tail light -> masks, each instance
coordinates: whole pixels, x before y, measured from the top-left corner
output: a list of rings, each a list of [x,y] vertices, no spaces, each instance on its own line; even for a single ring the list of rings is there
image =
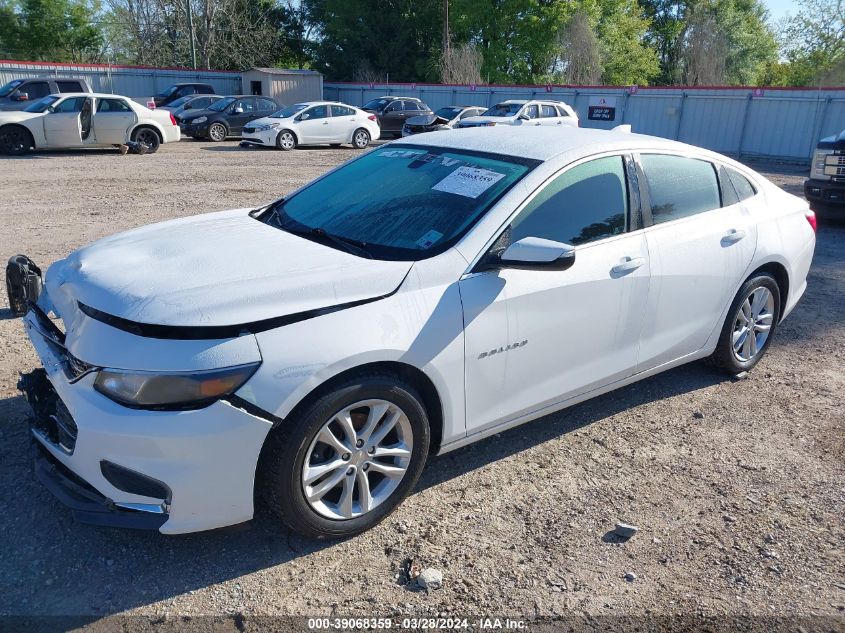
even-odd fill
[[[376,115],[372,114],[369,114],[367,118],[371,121],[377,121],[377,119]]]
[[[175,126],[177,125],[177,122],[172,112],[169,112],[169,114],[170,120],[172,125]]]
[[[815,212],[809,209],[805,213],[805,217],[810,225],[813,231],[816,232],[817,230],[817,218]]]

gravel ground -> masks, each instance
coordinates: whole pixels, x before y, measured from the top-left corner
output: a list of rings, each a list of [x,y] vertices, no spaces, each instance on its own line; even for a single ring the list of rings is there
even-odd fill
[[[527,617],[556,615],[825,616],[828,628],[845,628],[845,421],[842,409],[845,379],[845,226],[822,224],[807,294],[779,331],[765,359],[747,379],[733,382],[697,363],[682,367],[430,461],[416,492],[383,524],[357,539],[320,545],[287,533],[265,510],[243,527],[178,537],[80,526],[33,478],[25,402],[14,390],[18,374],[38,364],[18,320],[10,318],[5,296],[0,301],[0,534],[0,615],[80,614],[99,618],[121,613],[161,616],[298,614],[348,616],[507,614]],[[95,239],[137,225],[198,212],[260,204],[286,192],[356,154],[352,149],[306,149],[288,153],[239,149],[235,143],[182,142],[149,156],[121,156],[109,151],[47,153],[20,159],[1,159],[0,256],[23,252],[44,265]],[[406,581],[408,560],[443,571],[443,588],[425,593]],[[754,164],[781,185],[800,195],[803,167]],[[639,526],[638,534],[621,544],[609,534],[618,519]]]

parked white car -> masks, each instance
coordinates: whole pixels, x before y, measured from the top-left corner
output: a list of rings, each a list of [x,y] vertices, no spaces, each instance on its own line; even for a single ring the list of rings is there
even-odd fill
[[[456,127],[462,128],[471,127],[490,127],[500,125],[552,126],[564,126],[579,127],[579,120],[577,114],[569,105],[561,101],[547,100],[506,100],[491,107],[479,116],[469,117],[460,121]]]
[[[750,168],[716,153],[660,138],[591,129],[503,129],[430,132],[378,147],[269,205],[182,218],[121,233],[78,250],[48,268],[43,289],[23,321],[44,368],[22,377],[21,387],[35,410],[34,434],[44,452],[36,472],[84,521],[152,528],[171,534],[215,528],[251,519],[255,486],[288,526],[311,537],[341,537],[361,532],[383,519],[413,490],[426,459],[692,360],[707,358],[731,374],[754,368],[770,345],[774,331],[803,295],[815,244],[815,219],[805,200],[783,191]],[[49,315],[61,317],[63,332]]]
[[[20,111],[0,112],[0,153],[11,155],[25,154],[33,149],[59,149],[89,147],[105,147],[119,145],[131,140],[147,144],[150,152],[155,152],[160,144],[179,141],[181,132],[171,112],[150,110],[126,97],[110,94],[88,93],[64,93],[46,96]]]
[[[332,145],[351,144],[357,149],[365,149],[373,138],[379,138],[380,129],[375,115],[345,104],[334,102],[317,101],[294,104],[266,117],[252,121],[243,129],[241,145],[275,147],[286,151],[291,150],[300,145],[311,145],[328,144]]]

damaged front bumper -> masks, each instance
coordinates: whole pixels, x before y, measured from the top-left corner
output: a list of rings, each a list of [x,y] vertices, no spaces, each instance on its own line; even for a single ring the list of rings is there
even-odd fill
[[[85,315],[75,315],[73,334],[64,334],[39,305],[50,305],[49,282],[38,305],[31,302],[22,322],[44,368],[22,376],[18,386],[32,407],[31,431],[39,449],[35,465],[36,477],[82,522],[105,526],[153,529],[169,534],[192,532],[235,524],[252,519],[254,478],[259,453],[273,422],[256,416],[241,407],[222,400],[201,409],[186,411],[152,411],[126,408],[100,394],[92,387],[100,366],[89,365],[75,357],[71,350],[79,346],[81,357],[92,358],[84,350],[91,345],[106,346],[119,365],[144,357],[144,350],[168,348],[172,357],[181,358],[176,342],[143,338],[88,319]],[[202,341],[183,342],[194,351],[207,345]],[[211,349],[222,349],[220,341],[206,342]],[[85,345],[80,345],[79,336],[85,336]]]

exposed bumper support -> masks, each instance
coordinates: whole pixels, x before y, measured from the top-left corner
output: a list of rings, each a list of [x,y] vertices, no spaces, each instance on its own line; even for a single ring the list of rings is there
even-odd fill
[[[72,511],[74,519],[80,522],[100,526],[158,530],[169,518],[167,507],[148,504],[126,504],[122,507],[104,496],[56,460],[38,444],[39,448],[35,460],[35,476],[58,500]],[[125,506],[132,505],[131,509]]]

